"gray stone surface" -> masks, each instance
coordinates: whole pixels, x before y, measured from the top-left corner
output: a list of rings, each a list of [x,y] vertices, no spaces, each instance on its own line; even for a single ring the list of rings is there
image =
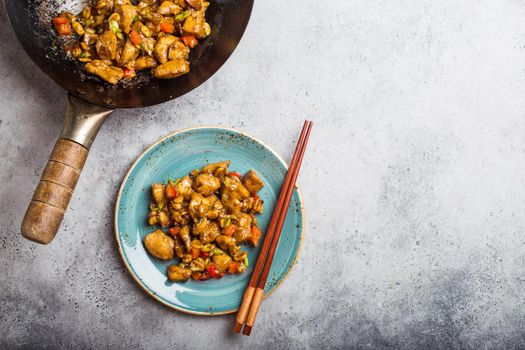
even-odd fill
[[[118,111],[106,122],[94,145],[59,235],[50,246],[38,246],[19,237],[21,219],[62,123],[66,94],[35,67],[15,40],[2,8],[0,15],[0,199],[0,348],[110,348],[114,349],[301,348],[525,348],[525,137],[525,2],[513,0],[461,1],[339,1],[329,2],[257,1],[247,32],[234,55],[214,77],[194,91],[174,101],[150,108]],[[312,117],[316,123],[301,177],[308,222],[305,242],[298,263],[286,281],[264,304],[252,337],[231,336],[232,315],[212,318],[190,316],[167,309],[141,291],[126,272],[114,243],[112,211],[119,184],[132,161],[144,148],[162,136],[177,129],[206,124],[230,126],[250,132],[271,145],[289,160],[297,134],[305,117]]]

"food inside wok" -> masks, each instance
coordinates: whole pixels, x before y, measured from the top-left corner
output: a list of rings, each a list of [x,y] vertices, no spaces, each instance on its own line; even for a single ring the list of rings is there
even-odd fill
[[[201,0],[142,0],[135,2],[128,0],[98,0],[91,5],[84,7],[80,14],[75,15],[69,12],[62,12],[52,20],[55,31],[61,36],[66,37],[64,48],[71,57],[85,64],[86,72],[93,74],[114,85],[123,79],[133,79],[138,71],[149,70],[154,77],[161,79],[170,79],[186,74],[190,71],[189,55],[191,50],[198,45],[199,41],[210,35],[211,29],[205,17],[209,2]]]

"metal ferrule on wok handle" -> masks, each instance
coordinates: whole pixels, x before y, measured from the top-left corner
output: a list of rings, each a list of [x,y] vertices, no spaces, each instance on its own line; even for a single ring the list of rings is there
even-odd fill
[[[44,170],[22,222],[21,229],[22,236],[37,243],[46,244],[52,241],[58,231],[71,197],[88,155],[90,147],[107,116],[112,112],[112,110],[82,101],[68,94],[68,102],[63,129]]]

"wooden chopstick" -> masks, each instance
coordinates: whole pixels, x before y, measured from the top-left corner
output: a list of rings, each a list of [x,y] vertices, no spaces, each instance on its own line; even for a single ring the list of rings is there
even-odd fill
[[[308,124],[308,121],[305,121],[304,125],[295,150],[286,176],[271,220],[260,251],[255,267],[248,285],[246,289],[236,317],[236,322],[233,330],[235,333],[239,333],[248,316],[248,313],[261,271],[272,240],[274,235],[280,213],[285,200],[287,186],[290,181],[297,162],[300,151],[305,137]]]
[[[296,176],[293,182],[294,173],[298,172],[298,159],[302,160],[301,151],[304,155],[305,141],[307,140],[308,128],[311,127],[311,122],[305,121],[302,131],[291,161],[289,169],[286,176],[268,229],[263,242],[259,256],[249,283],[245,291],[242,302],[237,315],[234,330],[235,333],[239,333],[243,325],[246,321],[248,317],[248,313],[255,293],[257,284],[267,256],[270,245],[275,235],[283,209],[283,205],[288,209],[290,198],[286,201],[287,193],[292,192],[295,185]],[[282,223],[279,231],[279,235],[282,228]],[[262,294],[256,298],[262,298]],[[275,246],[279,238],[277,237]]]
[[[304,155],[312,126],[312,122],[309,122],[305,138],[298,156],[298,160],[290,181],[286,190],[286,196],[284,200],[284,204],[281,211],[270,249],[265,261],[264,267],[259,280],[258,287],[255,291],[246,322],[246,324],[243,330],[243,334],[249,336],[253,326],[264,294],[264,290],[269,272],[273,261],[274,256],[286,217],[289,208],[289,204],[291,199],[300,168]]]

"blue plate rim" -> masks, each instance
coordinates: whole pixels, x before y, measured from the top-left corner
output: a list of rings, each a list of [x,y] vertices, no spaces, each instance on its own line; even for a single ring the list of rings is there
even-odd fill
[[[128,273],[139,286],[143,290],[149,295],[162,304],[172,309],[188,314],[203,316],[217,316],[231,314],[239,310],[238,308],[217,312],[201,312],[188,310],[170,303],[157,296],[157,294],[142,282],[130,266],[119,239],[118,228],[118,209],[124,187],[131,173],[137,165],[140,160],[153,148],[167,139],[181,133],[201,129],[214,129],[227,131],[242,135],[251,139],[262,145],[272,153],[281,163],[288,170],[288,163],[275,151],[264,142],[253,136],[243,131],[222,126],[212,125],[201,125],[178,130],[171,133],[159,139],[148,147],[137,157],[128,170],[123,179],[120,186],[114,208],[114,227],[115,237],[119,250],[120,255]],[[272,294],[288,276],[296,263],[301,251],[305,235],[306,216],[302,194],[299,186],[296,182],[295,188],[298,193],[302,219],[301,222],[301,237],[297,251],[293,260],[285,274],[283,276],[269,292],[264,294],[263,299]]]

